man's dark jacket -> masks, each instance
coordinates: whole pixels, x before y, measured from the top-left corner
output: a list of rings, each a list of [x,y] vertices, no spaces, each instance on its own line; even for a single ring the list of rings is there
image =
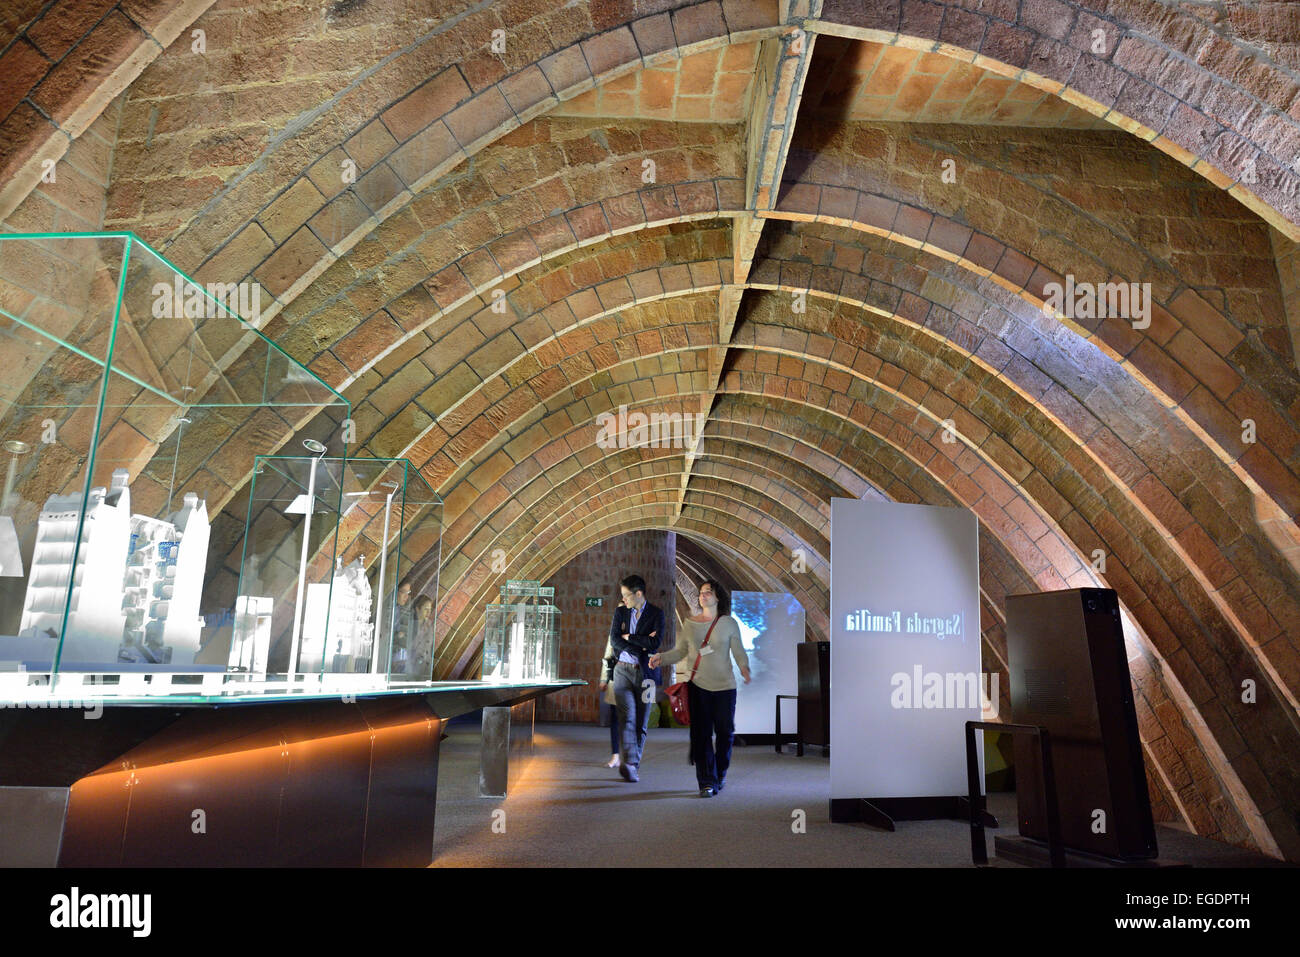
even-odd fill
[[[648,657],[659,650],[664,634],[664,616],[661,609],[647,601],[641,610],[636,630],[624,638],[624,633],[629,631],[632,610],[622,605],[616,609],[611,627],[610,642],[616,662],[625,648],[636,656],[644,676],[659,681],[648,665]]]

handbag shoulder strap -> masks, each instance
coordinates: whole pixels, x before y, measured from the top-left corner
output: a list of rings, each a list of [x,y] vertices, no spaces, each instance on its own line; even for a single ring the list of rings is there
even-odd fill
[[[692,668],[692,681],[698,669],[699,664],[702,657],[702,650],[707,644],[711,636],[712,631],[719,621],[721,616],[717,616],[707,631],[706,636],[700,647],[701,649]]]

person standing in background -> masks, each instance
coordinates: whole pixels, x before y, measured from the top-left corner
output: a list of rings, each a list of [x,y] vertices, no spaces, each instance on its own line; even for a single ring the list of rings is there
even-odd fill
[[[610,632],[609,645],[615,657],[613,680],[615,701],[620,729],[620,751],[619,772],[627,782],[639,781],[639,767],[648,726],[650,704],[644,698],[642,681],[649,677],[649,656],[658,650],[664,626],[664,615],[661,609],[646,601],[644,578],[632,574],[619,582],[623,605],[616,609]]]
[[[712,797],[724,788],[732,754],[737,687],[732,667],[733,657],[746,684],[751,680],[747,657],[737,622],[730,615],[729,595],[719,583],[707,579],[699,588],[700,614],[688,619],[683,638],[671,651],[649,656],[650,667],[672,664],[689,656],[693,663],[691,672],[687,675],[691,750],[701,797]]]
[[[611,746],[611,757],[607,763],[607,767],[614,768],[620,765],[620,725],[617,717],[613,683],[613,671],[615,664],[615,658],[611,642],[607,640],[601,664],[600,690],[602,710],[608,710]]]
[[[404,577],[399,582],[393,594],[393,605],[391,609],[391,620],[385,623],[384,629],[388,634],[380,636],[386,647],[381,648],[380,663],[388,666],[389,673],[395,675],[406,675],[408,666],[410,647],[414,635],[415,625],[414,611],[411,599],[413,584],[410,577]]]
[[[433,600],[426,595],[421,595],[413,603],[414,617],[413,629],[414,635],[409,658],[410,676],[418,680],[429,680],[432,675],[434,655],[434,624],[432,619],[434,604]]]

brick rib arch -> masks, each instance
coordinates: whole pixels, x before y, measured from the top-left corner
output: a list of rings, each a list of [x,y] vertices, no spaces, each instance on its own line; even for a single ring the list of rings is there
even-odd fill
[[[363,362],[363,367],[369,367],[389,350],[397,348],[404,340],[388,313],[380,312],[351,335],[335,350],[356,357]],[[1268,443],[1263,441],[1259,447],[1253,448],[1243,455],[1238,453],[1242,460],[1253,463],[1258,462],[1258,469],[1267,470],[1266,480],[1278,495],[1284,495],[1286,501],[1298,494],[1292,491],[1294,477],[1285,467],[1281,466],[1277,456],[1270,453],[1263,446]],[[1199,425],[1209,425],[1213,430],[1213,434],[1220,437],[1219,441],[1210,440],[1211,447],[1220,449],[1227,444],[1232,433],[1220,412],[1209,411],[1216,408],[1222,410],[1221,406],[1207,404],[1217,401],[1201,388],[1192,396],[1197,403],[1194,413]],[[665,270],[661,269],[654,275],[638,274],[637,281],[650,283],[641,288],[653,290],[655,282],[661,285],[672,282],[678,291],[689,289],[706,290],[714,288],[711,282],[700,282],[700,276],[683,268],[677,270],[676,274],[664,275]],[[627,283],[608,282],[592,293],[599,298],[602,294],[608,302],[607,310],[616,310],[630,301],[637,301],[635,287],[629,290]],[[445,304],[460,309],[464,304],[473,302],[477,308],[479,317],[485,314],[488,289],[486,284],[482,289],[472,289],[459,298]],[[1014,262],[1023,264],[1025,257],[1006,249],[997,255],[994,265],[1006,272],[1012,272]],[[1250,391],[1246,407],[1255,407],[1259,401],[1259,391],[1251,387],[1243,387],[1243,392]],[[1262,429],[1262,435],[1269,437],[1286,435],[1287,431],[1281,428]],[[1044,269],[1030,269],[1024,275],[1038,275],[1043,282]],[[1113,347],[1103,338],[1098,342],[1105,352]],[[376,337],[376,326],[389,331]],[[410,303],[404,303],[401,307],[403,314],[411,308]],[[891,235],[896,238],[902,234],[892,230]],[[1266,409],[1269,404],[1265,401],[1260,409]],[[445,321],[441,323],[444,328],[451,324]],[[969,244],[975,244],[975,238],[970,238]],[[330,362],[337,361],[330,354]],[[1105,337],[1107,330],[1103,330],[1101,335]],[[1290,523],[1283,523],[1284,527],[1290,527]],[[1257,490],[1260,485],[1252,483]],[[1150,361],[1156,361],[1153,354]],[[936,232],[931,226],[930,232]],[[1199,398],[1203,393],[1206,398]],[[319,358],[316,364],[320,366]]]
[[[439,138],[451,153],[468,157],[481,146],[497,138],[495,134],[474,135],[497,120],[496,134],[508,132],[546,108],[546,104],[628,70],[644,65],[657,56],[674,57],[703,45],[750,39],[774,31],[779,21],[775,4],[763,4],[750,10],[747,16],[739,6],[727,13],[714,2],[643,20],[641,30],[619,26],[568,50],[567,54],[550,59],[541,67],[530,66],[518,74],[528,73],[531,83],[537,83],[536,97],[513,102],[509,94],[494,86],[485,85],[467,100],[456,99],[454,107],[426,128],[439,131]],[[268,263],[279,258],[262,278],[269,281],[273,272],[278,277],[266,288],[283,299],[287,291],[306,287],[329,266],[329,257],[338,255],[327,250],[307,229],[306,218],[316,215],[307,204],[310,215],[303,220],[304,225],[293,231],[284,247],[276,246],[277,252],[266,259]],[[406,199],[436,178],[433,174],[442,169],[442,161],[434,159],[432,170],[410,182],[411,191],[402,185],[398,196],[380,204],[396,186],[391,184],[388,190],[379,189],[378,198],[372,197],[368,208],[375,208],[383,215],[364,220],[364,226],[358,226],[351,235],[361,235],[404,206]],[[1011,32],[986,26],[978,35],[994,44],[1004,43],[1009,36],[1032,37],[1035,30],[1043,26],[1041,16],[1031,24],[1019,24]],[[512,266],[529,261],[526,257],[532,238],[513,234],[501,240],[501,249],[511,248],[511,254],[502,253],[502,258]],[[439,74],[422,87],[423,99],[408,93],[401,101],[417,105],[437,102],[448,95],[448,91],[436,86],[425,90],[444,74]],[[833,22],[842,15],[853,31],[880,30],[882,26],[859,21],[861,12],[835,10],[827,19]],[[968,51],[984,67],[1000,65],[1003,71],[1026,79],[1022,66],[1000,63],[988,53]],[[262,230],[262,237],[287,232],[297,218],[291,213],[287,222],[276,213],[284,213],[283,208],[265,214],[276,223],[270,231]],[[888,42],[903,40],[909,42],[926,37],[925,33],[914,35],[897,25],[893,31],[886,31],[880,37]],[[374,177],[374,173],[384,173],[396,183],[400,183],[382,157],[397,153],[397,146],[388,153],[381,153],[369,175],[377,181],[386,177]],[[280,276],[285,265],[292,271],[298,263],[313,263],[299,276]],[[1095,70],[1082,71],[1079,79],[1086,85],[1097,81]],[[673,188],[673,204],[677,209],[690,208],[694,198],[687,198],[685,207]],[[392,114],[393,123],[412,112],[415,106],[409,105]],[[451,119],[452,113],[462,118],[462,131],[455,135],[456,122]],[[378,115],[380,120],[402,104],[395,102]],[[423,159],[429,147],[422,145],[411,153]],[[324,257],[312,260],[312,243],[321,249]],[[222,263],[223,278],[230,278],[231,261]],[[462,93],[469,94],[473,87],[461,76]],[[909,18],[907,26],[919,28],[926,25],[924,19],[914,22]],[[265,243],[246,243],[242,245],[257,247],[265,255]],[[192,261],[186,256],[174,253],[184,266]],[[878,12],[885,22],[892,15],[885,9]],[[580,243],[584,238],[580,230],[573,230]],[[720,202],[711,208],[715,212],[726,205]],[[600,216],[608,218],[609,211],[601,207]],[[958,47],[948,43],[944,48],[950,52]],[[798,20],[799,16],[792,10],[785,13]],[[546,80],[547,91],[542,93],[541,80]],[[1062,91],[1068,87],[1068,76],[1062,83]],[[388,136],[395,143],[402,137]],[[733,30],[729,25],[733,20],[738,26]],[[593,72],[592,56],[598,65]],[[439,157],[443,154],[434,149],[433,154]],[[315,193],[325,197],[314,185]],[[326,217],[332,222],[341,217]],[[465,145],[459,141],[471,137]],[[301,203],[290,204],[295,210]],[[509,273],[510,268],[502,268],[502,272]],[[928,26],[939,28],[937,22]],[[1072,34],[1071,43],[1078,40]],[[939,42],[936,36],[930,43]],[[286,248],[291,241],[294,248]],[[489,74],[499,72],[494,68]]]
[[[1288,113],[1297,89],[1295,73],[1262,64],[1241,44],[1228,42],[1201,19],[1154,0],[1136,0],[1117,12],[1111,4],[1034,0],[1027,3],[998,0],[975,9],[960,0],[863,4],[848,0],[825,0],[820,21],[808,24],[812,30],[941,53],[1051,93],[1139,137],[1197,172],[1292,238],[1300,238],[1299,174],[1293,165],[1300,124]],[[1100,50],[1093,49],[1098,28],[1103,32]]]
[[[814,447],[807,447],[794,456],[771,465],[763,464],[770,475],[794,474],[805,477],[797,488],[796,501],[800,495],[813,500],[822,500],[834,494],[853,494],[836,485],[828,486],[816,478],[816,471],[808,472],[804,461],[818,454]],[[557,510],[542,516],[536,506],[528,510],[526,517],[533,523],[527,533],[514,536],[518,540],[532,541],[539,523],[547,522],[551,528],[566,528],[572,524],[571,515]],[[573,480],[579,485],[566,493],[565,502],[585,501],[593,484],[609,481],[609,476],[621,474],[624,469],[616,469],[594,476],[582,472]],[[458,522],[448,533],[448,549],[464,555],[467,550],[458,543],[473,534],[475,526]],[[759,441],[747,454],[744,464],[749,468],[755,457],[764,464],[772,454],[762,451],[767,443]],[[674,457],[670,454],[655,458],[653,467],[655,474],[662,476],[665,470],[659,467],[671,463]],[[625,467],[629,471],[642,469],[634,453],[619,452],[620,459],[631,459],[631,464]],[[815,608],[825,605],[824,574],[821,595],[811,599]],[[475,547],[485,554],[497,541],[483,541]],[[490,502],[499,502],[502,498],[488,492],[481,499]],[[493,520],[493,514],[485,510],[480,520],[485,523]],[[722,455],[711,451],[710,458],[725,459],[729,458],[725,449]],[[787,578],[786,585],[797,591],[799,586]],[[497,534],[509,537],[509,533],[498,527]],[[452,579],[444,575],[444,587],[448,587]],[[559,471],[560,462],[554,462],[550,468]],[[526,490],[520,489],[518,494],[526,500]],[[462,627],[472,626],[472,622],[462,623]],[[895,479],[887,484],[898,485]],[[854,483],[860,489],[864,488],[858,483]],[[825,549],[815,549],[823,554]],[[749,485],[756,483],[750,478]],[[908,498],[915,497],[909,492]]]
[[[766,461],[774,456],[764,451],[769,443],[760,440],[747,450],[746,458],[737,460],[748,470],[757,467],[764,476],[775,477],[798,475],[803,481],[795,487],[795,494],[787,496],[792,502],[789,509],[807,514],[811,509],[807,500],[822,501],[833,495],[852,494],[839,486],[825,486],[815,480],[818,473],[807,469],[804,463],[817,454],[815,447],[806,446],[795,450],[797,454],[772,464]],[[801,546],[811,542],[813,553],[821,557],[811,559],[813,566],[811,573],[822,583],[816,595],[802,595],[815,609],[825,607],[825,558],[827,551],[824,540],[820,542],[799,533],[797,526],[784,520],[781,525],[795,531],[794,541]],[[591,478],[589,482],[569,492],[566,501],[585,502],[589,496],[591,487],[599,483],[606,488],[620,488],[627,483],[615,481],[628,471],[642,475],[642,464],[633,459],[633,463]],[[535,510],[528,516],[536,522],[548,522],[550,527],[570,527],[573,523],[571,512],[555,512],[538,519]],[[722,452],[710,451],[709,461],[730,461],[729,449],[725,445]],[[745,475],[744,488],[759,488],[758,472]],[[825,522],[824,506],[821,513],[806,516],[810,522]],[[1018,578],[1019,587],[1012,590],[1027,590],[1029,579],[1023,575]],[[994,542],[994,550],[1001,551],[994,539],[985,543],[986,557],[990,550],[990,542]],[[656,467],[667,460],[671,464],[672,456],[656,459]],[[907,500],[917,497],[913,493],[903,488]],[[798,591],[798,587],[787,579],[783,584]],[[1008,590],[1004,588],[994,592],[1000,599]],[[740,440],[733,440],[739,448],[750,444]],[[940,497],[945,505],[952,500],[945,495]],[[660,482],[645,488],[663,488]],[[657,473],[661,479],[665,473],[660,469]],[[723,422],[720,415],[715,421]],[[892,484],[897,486],[897,478]]]
[[[1300,239],[1295,193],[1297,173],[1289,168],[1287,145],[1296,141],[1295,121],[1260,95],[1285,96],[1288,80],[1259,67],[1249,77],[1251,89],[1235,88],[1203,65],[1187,61],[1186,52],[1112,18],[1095,16],[1084,4],[1055,4],[1056,17],[1044,12],[1045,2],[1031,3],[1023,21],[1014,9],[975,13],[954,3],[896,4],[830,3],[820,17],[778,8],[775,0],[691,4],[617,24],[589,21],[590,33],[582,40],[582,28],[535,31],[552,52],[529,63],[507,52],[513,73],[488,53],[489,34],[475,18],[451,32],[478,30],[477,36],[459,39],[476,54],[458,67],[448,55],[451,44],[428,46],[437,30],[424,36],[385,69],[370,70],[340,93],[340,102],[374,104],[361,121],[345,127],[335,114],[313,116],[298,136],[318,143],[317,152],[290,169],[299,177],[266,200],[265,176],[242,175],[207,205],[250,206],[260,218],[209,226],[201,218],[176,240],[174,254],[186,268],[200,268],[220,255],[225,279],[243,262],[250,277],[267,256],[266,240],[293,243],[263,276],[277,279],[266,288],[281,301],[289,300],[364,234],[405,205],[413,195],[496,140],[567,99],[632,70],[716,46],[773,36],[785,20],[812,30],[941,52],[1048,91],[1133,133],[1209,178],[1292,238]],[[336,225],[327,247],[307,226],[332,197],[349,194],[361,208],[324,217]],[[355,190],[328,181],[327,162],[335,155],[361,157]],[[1276,117],[1279,130],[1267,144],[1256,144],[1240,134],[1265,111]],[[1178,57],[1175,80],[1193,101],[1187,102],[1161,89],[1161,52]],[[152,93],[151,82],[172,84],[186,76],[180,57],[145,83],[142,93]],[[1090,22],[1114,34],[1102,56],[1091,53]],[[249,169],[268,166],[284,145],[272,138]],[[285,262],[311,263],[298,277],[279,280]],[[1166,7],[1149,0],[1129,12],[1168,16]],[[1240,182],[1246,159],[1251,159],[1259,182],[1253,186]],[[1208,31],[1190,19],[1181,43]],[[923,8],[936,16],[904,16],[903,8]],[[1209,102],[1210,117],[1195,108]]]
[[[603,315],[608,315],[608,311],[604,311],[605,312],[601,314]],[[492,374],[496,374],[498,373],[494,373]],[[542,357],[545,358],[545,356]]]
[[[1300,381],[1266,352],[1263,342],[1253,343],[1223,315],[1183,283],[1177,283],[1174,294],[1153,303],[1152,328],[1147,336],[1139,334],[1125,321],[1098,318],[1081,322],[1062,316],[1059,321],[1125,369],[1187,425],[1260,497],[1268,519],[1275,520],[1300,508],[1300,479],[1288,461],[1293,457],[1290,445],[1275,449],[1293,430],[1288,421]],[[988,234],[972,231],[967,225],[881,193],[846,186],[800,183],[783,197],[774,218],[842,226],[906,245],[955,263],[1006,288],[1041,310],[1045,299],[1044,286],[1065,281],[1059,273]],[[1265,421],[1258,444],[1243,444],[1241,421],[1230,410]],[[1271,395],[1241,373],[1251,368],[1270,368],[1270,380],[1279,386]],[[1091,281],[1130,281],[1133,277],[1108,271]],[[1201,370],[1194,364],[1206,360]]]
[[[604,316],[618,308],[631,296],[634,298],[634,294],[624,293],[620,295],[611,290],[607,290],[603,293],[611,300],[604,312]],[[680,270],[681,276],[679,282],[683,280],[689,281],[695,280],[698,275],[698,271],[693,268],[689,270],[690,276],[688,280],[688,270],[684,269]],[[900,299],[900,307],[906,309],[918,300],[913,299]],[[701,282],[696,289],[707,290],[714,289],[713,283]],[[1272,436],[1278,436],[1278,434],[1284,434],[1281,429],[1272,429],[1267,432]],[[794,283],[802,283],[807,281],[798,278],[793,278],[787,288],[793,287]],[[1009,260],[1009,253],[1000,255],[1000,260]],[[779,285],[779,283],[757,283],[754,285]],[[755,278],[762,278],[763,274],[760,269],[756,275],[755,273]],[[679,289],[675,290],[684,293],[685,289]],[[659,273],[663,273],[663,269],[659,269]],[[480,315],[485,311],[481,308]],[[1009,265],[1004,269],[1010,269]],[[363,341],[368,341],[368,339],[363,339]],[[1256,484],[1255,489],[1259,488]],[[1218,431],[1222,432],[1223,428]],[[662,276],[658,277],[662,280]],[[649,289],[653,289],[652,285]],[[614,283],[609,284],[614,286]],[[1275,463],[1275,458],[1272,459]],[[1294,528],[1291,532],[1294,533]]]

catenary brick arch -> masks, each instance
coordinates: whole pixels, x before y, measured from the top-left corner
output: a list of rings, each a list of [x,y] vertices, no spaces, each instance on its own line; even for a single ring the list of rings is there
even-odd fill
[[[955,3],[829,4],[820,12],[761,2],[675,4],[676,9],[617,23],[604,11],[586,10],[555,31],[534,22],[510,24],[537,37],[549,55],[536,57],[509,48],[499,59],[490,52],[490,33],[481,17],[469,16],[450,31],[427,35],[383,69],[367,72],[338,91],[339,104],[361,107],[312,116],[302,138],[319,144],[318,163],[334,150],[357,154],[360,190],[378,215],[498,137],[588,89],[632,71],[726,43],[750,42],[777,34],[784,24],[802,24],[811,31],[868,37],[889,44],[931,49],[1063,96],[1183,161],[1285,228],[1296,221],[1294,177],[1287,145],[1295,142],[1295,122],[1285,113],[1295,89],[1288,76],[1262,62],[1241,70],[1250,53],[1221,38],[1191,16],[1174,14],[1154,0],[1129,6],[1132,23],[1097,13],[1088,5],[1040,0],[1021,8],[1008,2],[975,12]],[[220,78],[221,69],[241,66],[236,60],[206,66],[207,77],[177,48],[136,84],[143,96],[175,96],[178,86]],[[225,187],[219,198],[264,210],[266,178],[250,174]],[[194,235],[176,254],[182,262],[195,267],[225,241],[243,231],[225,226],[225,234]],[[291,235],[311,216],[278,218],[285,206],[302,207],[300,199],[268,212],[278,234]],[[283,144],[269,138],[242,148],[266,164]],[[314,182],[315,213],[339,190]],[[1267,139],[1252,132],[1249,125],[1264,115],[1276,120]],[[1247,159],[1254,160],[1256,185],[1241,182]],[[1193,57],[1201,43],[1216,54],[1200,64]],[[1238,82],[1225,81],[1209,64],[1228,67]],[[1105,32],[1104,50],[1094,51],[1093,29]],[[143,109],[138,122],[143,134],[150,113]]]
[[[1232,439],[1234,424],[1223,420],[1229,415],[1206,386],[1198,385],[1189,394],[1184,386],[1179,393],[1188,395],[1190,406],[1194,401],[1193,414],[1200,413],[1198,425],[1208,426],[1210,434],[1222,437],[1217,446],[1222,456],[1222,447],[1231,444],[1240,449],[1240,428],[1236,429],[1237,439]],[[1276,437],[1285,437],[1291,431],[1287,428],[1278,427],[1262,430],[1266,438],[1259,445],[1251,448],[1244,454],[1237,452],[1244,462],[1247,456],[1251,456],[1269,476],[1271,485],[1278,495],[1288,502],[1294,499],[1294,477],[1289,475],[1285,467],[1279,468],[1279,457],[1269,452],[1266,443]],[[1156,346],[1142,354],[1149,357],[1147,368],[1153,373],[1146,381],[1173,382],[1180,385],[1180,380],[1167,370],[1174,369],[1183,380],[1188,380],[1187,374],[1166,355],[1160,352],[1160,347]],[[1237,391],[1241,409],[1254,412],[1262,417],[1269,414],[1269,402],[1261,396],[1260,388],[1246,382]],[[1024,265],[1024,256],[1007,251],[994,253],[993,264],[1006,272],[1012,272],[1014,262],[1018,273]],[[1161,333],[1177,342],[1180,348],[1196,349],[1201,341],[1195,333],[1174,334],[1177,325],[1175,321]],[[350,343],[349,350],[361,349],[361,355],[373,355],[376,343],[369,329],[362,329],[355,334],[355,341]],[[1112,332],[1117,324],[1104,322],[1095,340],[1107,351],[1112,351]],[[614,296],[611,308],[616,308],[630,297],[625,293],[620,297],[616,291],[605,291],[606,296]],[[396,336],[396,328],[387,314],[377,314],[375,319],[393,329]],[[1031,263],[1023,272],[1021,281],[1032,272],[1038,275],[1042,270],[1034,270]],[[679,282],[686,281],[688,277],[685,270],[680,270]],[[1207,339],[1214,341],[1215,332],[1203,332]],[[1195,303],[1196,296],[1183,295],[1183,299]],[[970,239],[972,246],[977,245],[974,239]],[[1161,361],[1154,365],[1149,365],[1156,362],[1158,356]],[[480,302],[479,306],[481,315],[483,307]],[[1127,348],[1133,348],[1130,340]]]

